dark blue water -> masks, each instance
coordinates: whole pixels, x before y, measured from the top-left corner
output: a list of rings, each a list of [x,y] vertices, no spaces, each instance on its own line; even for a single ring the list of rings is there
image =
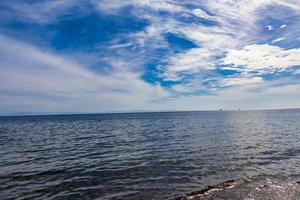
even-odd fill
[[[0,117],[0,199],[135,199],[171,199],[212,184],[217,184],[226,180],[252,176],[282,176],[289,177],[300,174],[300,110],[276,110],[272,111],[201,112],[146,113],[126,114],[84,115],[54,116],[19,117]]]

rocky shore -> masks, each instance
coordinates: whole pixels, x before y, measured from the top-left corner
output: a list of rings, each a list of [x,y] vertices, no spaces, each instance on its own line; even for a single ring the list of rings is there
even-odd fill
[[[193,192],[174,199],[177,200],[226,200],[230,199],[239,200],[295,200],[300,199],[300,176],[289,177],[261,176],[259,177],[244,177],[240,179],[236,180],[231,180],[212,186],[208,186],[198,191]]]

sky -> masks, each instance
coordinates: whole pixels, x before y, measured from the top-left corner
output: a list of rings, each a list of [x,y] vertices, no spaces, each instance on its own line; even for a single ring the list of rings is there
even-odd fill
[[[300,0],[294,0],[112,0],[0,0],[0,114],[27,113],[86,113],[109,112],[198,110],[239,109],[300,108]]]

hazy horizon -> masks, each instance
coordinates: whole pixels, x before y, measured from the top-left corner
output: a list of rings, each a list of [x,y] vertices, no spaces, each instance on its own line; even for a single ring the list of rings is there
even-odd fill
[[[113,114],[124,114],[153,113],[174,113],[179,112],[177,113],[184,112],[233,112],[238,111],[236,112],[247,111],[262,111],[283,110],[300,110],[300,108],[273,108],[253,109],[239,109],[241,108],[235,109],[228,109],[218,108],[220,109],[206,110],[137,110],[106,112],[30,112],[10,113],[0,115],[0,117],[14,117],[41,116],[47,116],[74,115],[92,115]]]

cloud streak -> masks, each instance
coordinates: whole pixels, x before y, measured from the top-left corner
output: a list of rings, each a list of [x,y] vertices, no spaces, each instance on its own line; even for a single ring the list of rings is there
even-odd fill
[[[5,107],[1,103],[1,110],[5,110],[9,109],[16,110],[20,108],[19,102],[15,104],[12,103],[8,106],[10,98],[20,98],[25,94],[29,99],[33,98],[43,99],[37,105],[42,106],[46,102],[52,99],[54,105],[57,101],[61,102],[58,107],[53,108],[55,111],[70,107],[67,103],[71,103],[72,107],[71,111],[81,111],[80,106],[76,109],[76,103],[87,105],[88,103],[93,107],[82,107],[82,110],[96,111],[107,110],[120,110],[123,108],[130,108],[131,105],[139,106],[153,100],[168,96],[168,93],[158,85],[151,85],[141,80],[139,73],[130,71],[122,61],[113,63],[115,70],[108,75],[103,75],[94,73],[88,70],[83,66],[67,58],[62,57],[40,49],[28,44],[14,40],[5,36],[1,36],[0,60],[1,80],[1,99],[6,102]]]

